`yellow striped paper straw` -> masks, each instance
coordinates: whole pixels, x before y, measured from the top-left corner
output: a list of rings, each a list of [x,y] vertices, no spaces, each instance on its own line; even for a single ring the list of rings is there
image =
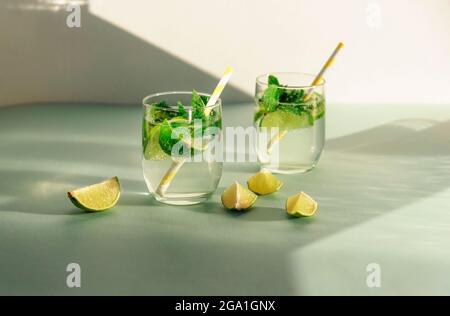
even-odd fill
[[[155,192],[159,195],[164,196],[172,181],[186,160],[184,156],[183,158],[173,161],[171,165],[161,180],[160,183]],[[233,71],[233,67],[227,67],[219,82],[215,88],[205,107],[205,111],[204,112],[207,117],[209,115],[213,105],[216,103],[229,80],[231,76]]]
[[[320,71],[311,84],[311,88],[308,91],[303,100],[303,101],[307,101],[311,97],[314,90],[314,86],[315,86],[321,82],[326,71],[333,63],[337,54],[344,45],[342,42],[339,42],[333,52],[325,63]],[[267,151],[269,155],[272,153],[273,146],[281,140],[286,134],[288,130],[282,130],[275,135],[271,138],[267,145]]]
[[[165,174],[161,180],[159,185],[156,191],[160,196],[164,196],[164,195],[168,188],[171,182],[176,175],[179,170],[185,162],[186,158],[182,157],[184,158],[178,159],[180,160],[173,161],[167,172]]]
[[[281,130],[271,138],[267,145],[267,152],[270,156],[271,155],[273,148],[274,145],[278,142],[286,135],[287,131],[288,130]]]
[[[209,100],[206,105],[205,110],[205,115],[207,116],[210,114],[211,108],[217,101],[228,82],[233,72],[233,68],[231,67],[227,67],[224,73],[219,82],[215,88]]]
[[[340,50],[340,49],[344,47],[344,44],[340,41],[333,52],[325,63],[320,71],[311,84],[312,87],[309,89],[303,101],[307,101],[310,97],[311,96],[314,89],[313,87],[320,83],[323,79],[323,76],[328,68],[334,63],[336,55]]]

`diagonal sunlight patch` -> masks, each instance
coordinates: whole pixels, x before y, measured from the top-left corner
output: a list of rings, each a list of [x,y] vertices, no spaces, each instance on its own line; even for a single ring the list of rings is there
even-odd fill
[[[336,233],[294,249],[288,257],[287,263],[295,295],[441,295],[450,292],[450,284],[441,276],[449,274],[450,254],[448,243],[450,236],[450,229],[447,224],[450,220],[450,214],[447,207],[450,196],[450,188],[445,189],[422,199],[414,200],[409,204],[394,210],[382,216],[371,219],[354,226],[345,228]],[[366,285],[367,272],[366,268],[371,262],[381,265],[381,288],[371,288]]]
[[[208,15],[198,10],[203,3],[183,1],[158,2],[129,0],[126,4],[122,1],[110,0],[89,0],[89,10],[91,14],[151,44],[168,53],[216,78],[220,77],[225,66],[236,66],[243,69],[249,66],[242,58],[237,48],[239,46],[237,42],[230,43],[232,33],[228,31],[230,23],[220,23],[214,15]],[[232,85],[247,95],[252,95],[254,82],[244,77],[242,71],[233,77]],[[222,16],[229,15],[230,8],[223,2],[217,2],[213,11],[222,10]],[[183,23],[185,28],[181,33],[179,28],[183,28]],[[176,73],[171,73],[170,76],[176,76]],[[210,7],[204,10],[212,10]],[[193,12],[187,15],[186,12]]]

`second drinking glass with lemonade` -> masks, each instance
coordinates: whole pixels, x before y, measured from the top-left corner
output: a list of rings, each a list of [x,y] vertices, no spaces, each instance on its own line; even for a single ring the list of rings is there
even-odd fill
[[[254,116],[254,125],[257,131],[256,143],[258,159],[262,169],[276,173],[300,173],[305,172],[315,167],[323,150],[325,139],[325,110],[324,79],[315,85],[309,84],[314,81],[315,76],[301,73],[273,73],[259,76],[256,80],[255,98],[256,108]]]

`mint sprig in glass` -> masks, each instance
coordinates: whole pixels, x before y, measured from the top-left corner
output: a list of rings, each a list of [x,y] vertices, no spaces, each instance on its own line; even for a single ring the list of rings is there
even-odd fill
[[[206,200],[216,189],[222,173],[222,162],[215,159],[213,155],[208,160],[203,156],[207,144],[211,147],[211,143],[220,141],[222,119],[220,98],[206,110],[207,104],[210,96],[193,90],[192,92],[168,92],[151,95],[143,100],[144,110],[142,124],[142,143],[143,153],[142,162],[145,180],[149,190],[157,200],[169,204],[183,205],[200,203]],[[184,165],[180,170],[165,194],[159,194],[157,189],[163,177],[177,159],[183,159]]]
[[[302,73],[272,73],[259,76],[256,81],[255,99],[256,109],[254,116],[254,124],[257,130],[257,154],[262,169],[277,173],[303,173],[315,167],[323,150],[325,139],[325,115],[326,105],[324,91],[325,81],[321,80],[318,84],[310,85],[316,76]]]

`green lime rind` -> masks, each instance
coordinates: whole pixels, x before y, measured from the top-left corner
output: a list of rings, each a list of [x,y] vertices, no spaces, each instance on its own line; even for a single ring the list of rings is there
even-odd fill
[[[274,112],[268,113],[261,119],[260,127],[267,128],[278,128],[281,130],[286,130],[303,128],[307,127],[312,126],[311,118],[309,113],[304,112],[300,115],[295,114],[290,112],[280,111],[276,111]]]
[[[102,182],[92,185],[74,190],[67,193],[69,200],[77,207],[86,211],[91,212],[95,212],[104,211],[111,208],[116,205],[120,197],[121,190],[120,183],[118,177],[114,177]]]
[[[93,210],[88,208],[83,205],[84,204],[79,203],[77,199],[73,197],[69,197],[70,201],[72,202],[74,206],[87,212],[97,212],[100,210]]]
[[[322,102],[318,102],[316,106],[312,111],[312,114],[314,118],[314,120],[317,120],[321,118],[325,115],[325,103],[322,97]]]
[[[144,117],[142,121],[142,144],[144,148],[145,146],[148,142],[150,130],[150,126],[144,115]]]
[[[189,121],[183,118],[178,117],[164,122],[163,124],[159,125],[160,130],[159,135],[159,144],[161,148],[169,157],[172,153],[172,149],[174,145],[183,140],[183,133],[190,133],[189,129],[189,125],[190,125]],[[175,138],[172,137],[176,128],[177,130],[179,127],[179,136]],[[182,128],[187,130],[183,132]]]
[[[160,126],[154,126],[150,131],[149,135],[148,140],[144,148],[144,159],[149,160],[165,160],[169,158],[170,156],[166,153],[164,151],[161,147],[159,143],[160,135]]]
[[[316,120],[318,120],[324,116],[325,112],[325,102],[319,102],[313,109],[309,109],[306,107],[301,110],[295,108],[291,108],[285,105],[279,106],[277,111],[271,112],[257,111],[253,120],[261,127],[271,127],[269,128],[277,127],[282,130],[304,128],[312,126]]]

